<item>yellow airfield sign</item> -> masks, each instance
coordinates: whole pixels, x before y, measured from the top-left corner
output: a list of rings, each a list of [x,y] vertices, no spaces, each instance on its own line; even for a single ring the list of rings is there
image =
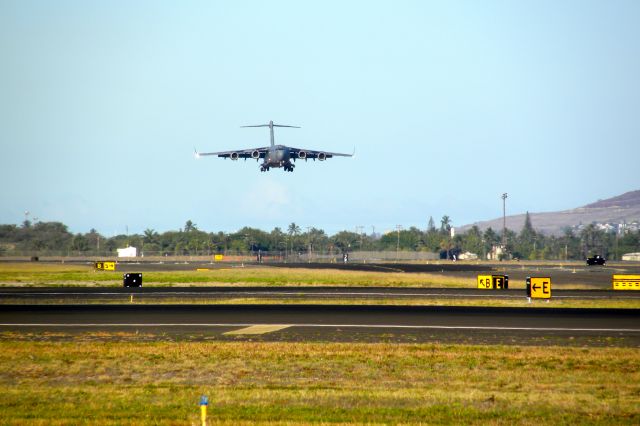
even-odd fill
[[[482,289],[508,289],[508,276],[504,275],[478,275],[477,280],[477,288]]]
[[[612,274],[612,282],[613,290],[640,290],[640,275],[616,274]]]
[[[116,263],[114,262],[95,262],[95,268],[99,270],[106,270],[115,271],[116,267]]]
[[[531,298],[542,298],[547,299],[551,298],[551,281],[550,277],[527,277],[526,281],[527,285],[527,296]]]
[[[493,288],[492,285],[492,275],[478,275],[477,280],[477,288],[482,289],[489,289]]]
[[[493,275],[492,277],[493,287],[496,289],[507,289],[508,287],[508,276],[504,275]]]
[[[220,254],[215,254],[214,257],[214,261],[222,261],[224,259],[224,255]]]

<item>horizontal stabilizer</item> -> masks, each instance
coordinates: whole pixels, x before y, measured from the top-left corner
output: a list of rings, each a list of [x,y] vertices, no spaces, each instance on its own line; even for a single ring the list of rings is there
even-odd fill
[[[251,125],[239,126],[242,128],[261,127],[279,127],[298,128],[302,128],[298,126],[285,125],[273,124],[262,124],[260,125]]]

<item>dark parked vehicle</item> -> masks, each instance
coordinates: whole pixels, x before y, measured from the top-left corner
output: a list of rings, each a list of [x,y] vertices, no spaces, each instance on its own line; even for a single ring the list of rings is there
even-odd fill
[[[605,265],[606,263],[606,259],[603,257],[599,255],[595,255],[595,256],[589,258],[588,257],[586,261],[587,265]]]

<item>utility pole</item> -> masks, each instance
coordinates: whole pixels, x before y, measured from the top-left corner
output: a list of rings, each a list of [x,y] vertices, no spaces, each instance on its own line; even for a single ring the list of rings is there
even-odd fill
[[[359,225],[361,226],[355,226],[356,231],[356,235],[357,233],[360,237],[360,250],[362,251],[363,240],[364,230],[364,226]]]
[[[507,193],[503,193],[501,199],[502,197],[503,203],[503,225],[502,242],[504,253],[506,253],[506,200],[508,196],[508,194]]]
[[[398,262],[399,256],[399,234],[401,229],[402,231],[402,225],[396,225],[397,235],[397,242],[396,259],[396,263]]]
[[[312,244],[311,241],[311,232],[310,234],[311,227],[309,226],[306,227],[307,231],[308,249],[308,263],[312,262],[311,261]]]
[[[483,256],[483,260],[487,260],[486,251],[486,249],[485,240],[483,236],[481,240],[482,242]]]

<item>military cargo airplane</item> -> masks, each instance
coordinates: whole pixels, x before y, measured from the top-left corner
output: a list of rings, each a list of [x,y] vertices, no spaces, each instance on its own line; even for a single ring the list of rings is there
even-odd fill
[[[231,151],[227,151],[204,153],[195,153],[196,158],[203,156],[218,156],[226,159],[229,158],[234,161],[240,158],[247,159],[264,160],[260,165],[260,172],[269,171],[270,167],[282,168],[286,171],[293,172],[295,166],[290,160],[296,161],[296,159],[306,160],[310,159],[323,161],[334,156],[352,157],[354,154],[348,154],[328,152],[290,147],[282,145],[275,145],[274,138],[274,128],[278,127],[301,128],[296,126],[274,124],[272,120],[268,124],[240,126],[244,128],[251,127],[269,127],[270,131],[270,146],[266,147],[254,148]]]

